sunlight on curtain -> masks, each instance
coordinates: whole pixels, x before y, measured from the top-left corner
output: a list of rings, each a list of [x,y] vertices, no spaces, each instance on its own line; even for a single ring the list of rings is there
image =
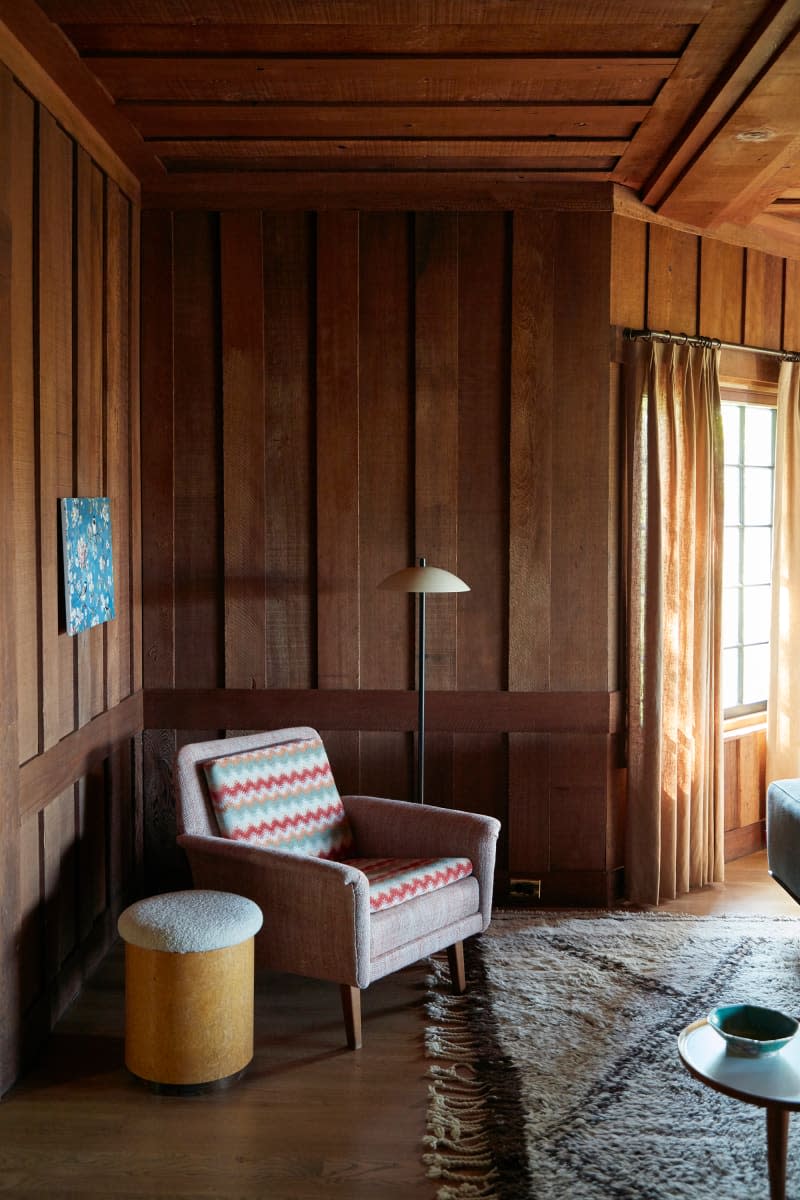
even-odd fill
[[[626,887],[629,900],[654,904],[724,877],[724,808],[722,791],[721,682],[721,628],[723,499],[722,428],[718,375],[718,351],[680,344],[633,342],[627,367],[629,529],[628,534],[628,800],[626,860]]]
[[[776,442],[775,498],[773,525],[772,612],[770,639],[770,686],[767,710],[767,782],[779,779],[800,777],[800,363],[783,362],[779,379]]]

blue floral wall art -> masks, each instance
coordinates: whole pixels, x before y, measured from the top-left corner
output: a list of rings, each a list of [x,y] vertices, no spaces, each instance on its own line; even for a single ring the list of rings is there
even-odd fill
[[[108,497],[94,498],[64,498],[60,500],[65,594],[66,630],[69,635],[74,635],[115,617],[114,584],[110,504]]]

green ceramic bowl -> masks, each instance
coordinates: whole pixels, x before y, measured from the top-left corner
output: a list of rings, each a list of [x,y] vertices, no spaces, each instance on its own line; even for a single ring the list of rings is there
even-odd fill
[[[784,1047],[798,1032],[799,1025],[797,1020],[776,1010],[747,1004],[719,1006],[708,1015],[708,1022],[726,1042],[729,1052],[743,1056],[754,1057],[775,1053]]]

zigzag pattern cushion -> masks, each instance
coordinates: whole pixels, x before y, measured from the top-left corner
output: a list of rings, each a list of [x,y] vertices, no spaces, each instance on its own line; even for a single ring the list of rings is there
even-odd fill
[[[390,908],[421,895],[435,891],[472,874],[472,863],[469,858],[451,857],[433,859],[365,858],[353,858],[345,860],[350,865],[362,871],[369,878],[370,910],[375,912]]]
[[[306,854],[326,859],[339,859],[354,851],[351,829],[321,740],[316,738],[296,740],[219,758],[203,764],[220,833],[231,839],[299,854]]]

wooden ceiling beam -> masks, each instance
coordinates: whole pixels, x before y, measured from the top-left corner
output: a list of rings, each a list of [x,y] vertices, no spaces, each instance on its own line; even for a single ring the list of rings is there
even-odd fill
[[[533,25],[504,24],[413,25],[293,24],[245,24],[227,20],[222,23],[92,23],[63,25],[63,33],[83,56],[118,54],[128,55],[169,52],[176,55],[185,53],[302,54],[465,54],[470,55],[556,53],[567,47],[571,54],[680,54],[696,26],[672,22],[642,24],[597,22],[592,24],[540,23]]]
[[[140,179],[157,177],[163,170],[157,160],[128,121],[116,111],[107,94],[87,67],[81,62],[58,29],[46,18],[33,0],[0,0],[0,58],[24,87],[31,91],[71,135],[78,139],[107,174],[134,200],[138,197]]]
[[[564,158],[584,159],[618,157],[627,145],[624,140],[509,139],[460,138],[456,139],[382,138],[348,139],[333,138],[327,139],[241,139],[198,140],[164,140],[149,143],[151,150],[161,158],[169,156],[175,159],[214,159],[217,155],[239,161],[280,157],[305,156],[321,159],[326,166],[345,156],[360,158],[366,163],[374,156],[403,160],[410,157],[438,158],[465,157],[496,158],[501,166],[504,159],[531,156],[555,166]]]
[[[619,58],[577,56],[573,57],[431,58],[407,57],[233,57],[195,58],[165,57],[139,58],[99,57],[92,59],[92,71],[116,100],[198,100],[235,102],[265,100],[292,102],[432,102],[627,99],[645,103],[651,101],[676,65],[675,57],[657,55]]]
[[[143,188],[142,203],[145,208],[222,210],[247,208],[280,209],[288,207],[323,211],[355,208],[370,211],[498,210],[532,208],[541,211],[611,211],[612,187],[602,178],[594,181],[585,177],[576,183],[574,175],[517,171],[416,171],[401,172],[366,171],[215,173],[182,174],[165,178],[165,182]]]
[[[797,176],[800,160],[800,37],[799,31],[779,51],[730,116],[716,131],[658,207],[666,216],[712,227],[728,221],[746,225],[762,212]]]
[[[716,0],[681,57],[677,67],[663,87],[618,167],[616,177],[620,183],[640,191],[645,202],[654,207],[658,205],[701,142],[740,95],[754,74],[774,50],[776,34],[757,38],[758,45],[743,51],[754,27],[760,23],[773,24],[799,0],[740,0],[734,6],[726,0]],[[728,66],[721,74],[720,65],[734,62],[734,67]]]
[[[630,104],[479,105],[473,104],[435,105],[319,105],[131,104],[122,102],[118,107],[146,139],[278,137],[406,137],[589,138],[630,139],[649,109],[646,105]]]
[[[604,0],[599,18],[597,5],[584,2],[565,4],[564,0],[457,0],[302,0],[301,4],[275,0],[193,0],[190,6],[183,0],[40,0],[41,7],[54,22],[76,24],[94,23],[195,24],[223,23],[303,25],[307,24],[444,25],[510,25],[516,27],[545,24],[594,25],[601,19],[610,23],[697,24],[711,8],[711,0]]]

